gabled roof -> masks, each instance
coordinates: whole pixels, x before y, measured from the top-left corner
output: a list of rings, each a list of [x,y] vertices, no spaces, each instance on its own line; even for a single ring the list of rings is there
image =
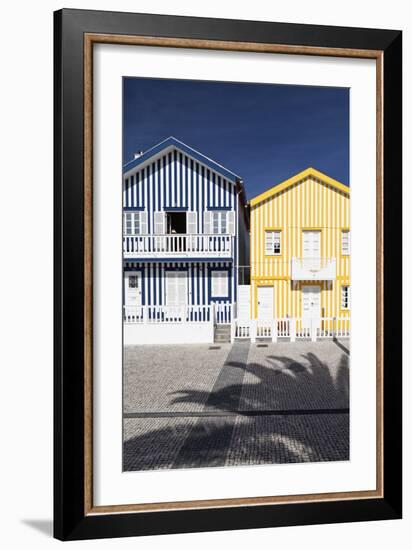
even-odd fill
[[[350,188],[344,184],[311,167],[310,167],[305,170],[286,180],[274,186],[260,194],[250,200],[250,205],[253,206],[283,191],[301,181],[311,176],[329,185],[346,194],[350,195]]]
[[[220,174],[225,178],[235,183],[241,181],[241,177],[194,149],[172,136],[171,136],[146,151],[139,157],[130,161],[123,165],[123,174],[124,174],[137,167],[142,165],[154,156],[159,154],[169,148],[176,148],[197,160]]]

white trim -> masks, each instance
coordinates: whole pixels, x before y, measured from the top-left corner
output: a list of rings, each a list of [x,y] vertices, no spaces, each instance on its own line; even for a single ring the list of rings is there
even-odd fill
[[[265,232],[265,255],[272,256],[282,256],[282,230],[274,230],[266,229]],[[279,252],[275,252],[275,247],[277,243],[279,246]]]

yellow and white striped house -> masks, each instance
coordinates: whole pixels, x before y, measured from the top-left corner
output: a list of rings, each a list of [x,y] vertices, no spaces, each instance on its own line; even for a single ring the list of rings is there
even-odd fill
[[[296,331],[314,321],[318,329],[330,330],[333,321],[344,325],[344,333],[349,333],[350,299],[350,188],[313,168],[309,168],[258,195],[250,201],[251,225],[251,319],[263,320],[297,318]]]

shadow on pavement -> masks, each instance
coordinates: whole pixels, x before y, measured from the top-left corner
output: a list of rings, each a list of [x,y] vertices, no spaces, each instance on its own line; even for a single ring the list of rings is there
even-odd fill
[[[184,389],[174,393],[173,403],[205,403],[203,410],[205,416],[199,414],[198,418],[178,418],[146,419],[140,434],[125,441],[123,449],[123,462],[125,471],[170,468],[181,468],[238,465],[349,460],[349,357],[343,354],[333,377],[326,363],[313,353],[302,354],[302,363],[289,356],[267,355],[265,365],[243,361],[227,361],[224,366],[211,392]],[[143,422],[143,420],[129,418],[124,422]],[[213,411],[220,414],[212,416]]]

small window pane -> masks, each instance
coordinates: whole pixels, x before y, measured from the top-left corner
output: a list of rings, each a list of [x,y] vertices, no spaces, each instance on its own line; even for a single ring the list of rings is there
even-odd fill
[[[128,212],[124,214],[125,230],[125,234],[127,235],[140,234],[141,230],[140,221],[140,212]]]
[[[341,305],[342,309],[350,309],[350,287],[347,285],[345,285],[341,287]]]
[[[281,255],[281,231],[266,231],[265,240],[265,250],[267,255]]]

